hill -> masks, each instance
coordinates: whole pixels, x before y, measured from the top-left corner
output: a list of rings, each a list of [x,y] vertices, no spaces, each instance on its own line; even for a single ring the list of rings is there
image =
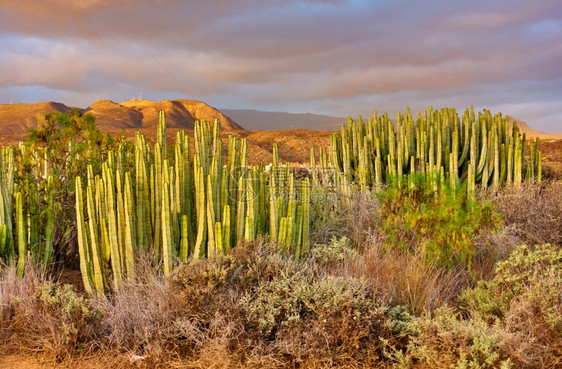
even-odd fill
[[[510,122],[512,125],[514,121],[516,122],[521,131],[521,132],[526,133],[527,137],[538,137],[541,139],[551,139],[558,140],[562,139],[562,134],[544,133],[536,131],[529,126],[525,121],[518,120],[512,117],[510,117]]]
[[[195,120],[205,119],[212,122],[216,117],[221,122],[222,128],[226,131],[243,130],[241,126],[216,109],[200,101],[188,100],[165,100],[158,102],[139,100],[134,100],[122,103],[117,103],[107,100],[102,100],[94,103],[90,106],[82,110],[95,116],[97,125],[103,130],[153,128],[157,124],[159,111],[163,109],[166,113],[168,126],[172,128],[193,129]],[[51,102],[44,102],[32,104],[0,104],[0,136],[14,135],[18,137],[27,133],[29,127],[36,125],[36,120],[44,113],[53,111],[64,112],[73,108],[61,103]]]
[[[43,103],[27,104],[23,103],[11,104],[0,104],[0,133],[5,135],[22,133],[26,133],[29,127],[35,126],[37,117],[41,116],[43,113],[55,111],[63,113],[67,111],[71,108],[61,103],[53,102],[41,102]]]

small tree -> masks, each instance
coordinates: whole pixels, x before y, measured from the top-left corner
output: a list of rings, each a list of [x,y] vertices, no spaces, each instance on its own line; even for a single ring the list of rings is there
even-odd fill
[[[109,135],[101,133],[95,125],[95,117],[90,114],[84,114],[79,108],[64,113],[54,112],[46,113],[39,119],[37,128],[30,128],[26,141],[20,145],[16,153],[17,172],[16,181],[25,198],[25,211],[29,214],[30,234],[29,243],[35,257],[45,251],[40,249],[49,210],[56,220],[53,226],[53,255],[41,260],[65,261],[69,267],[77,261],[76,242],[74,179],[77,175],[86,177],[88,165],[92,165],[95,172],[109,152],[120,144]],[[51,175],[53,179],[54,197],[52,207],[48,207],[48,188],[47,179]]]

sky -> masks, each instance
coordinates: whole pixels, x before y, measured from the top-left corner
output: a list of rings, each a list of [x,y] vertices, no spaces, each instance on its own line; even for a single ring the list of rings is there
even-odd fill
[[[461,112],[471,105],[480,110],[485,108],[527,121],[536,131],[562,133],[562,0],[477,0],[375,1],[209,0],[79,0],[0,0],[0,103],[55,101],[83,108],[98,100],[127,101],[140,95],[146,100],[197,99],[217,108],[252,109],[342,116],[370,116],[375,108],[392,116],[409,106],[415,111],[428,107],[454,107]]]

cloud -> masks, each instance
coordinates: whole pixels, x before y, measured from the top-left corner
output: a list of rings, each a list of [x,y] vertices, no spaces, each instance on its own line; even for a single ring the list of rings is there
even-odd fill
[[[490,108],[508,108],[527,115],[530,123],[559,117],[561,72],[559,66],[562,62],[562,4],[557,0],[472,2],[430,0],[425,2],[397,1],[267,1],[249,0],[231,1],[127,0],[116,2],[105,0],[67,1],[63,0],[17,1],[0,0],[0,61],[4,70],[0,77],[0,101],[5,101],[14,95],[28,94],[30,101],[40,96],[73,104],[91,99],[126,99],[142,90],[145,97],[195,97],[216,106],[286,110],[321,113],[350,111],[372,93],[376,100],[368,99],[366,104],[382,104],[378,110],[387,110],[420,102],[441,101],[474,104],[488,103]],[[553,121],[547,129],[556,130],[561,122]],[[403,65],[392,73],[403,60]]]

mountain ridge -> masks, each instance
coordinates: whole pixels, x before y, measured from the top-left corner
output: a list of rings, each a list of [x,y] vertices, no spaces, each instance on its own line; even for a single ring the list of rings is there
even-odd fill
[[[133,100],[121,103],[117,103],[110,100],[100,100],[93,103],[88,108],[79,108],[71,107],[61,103],[51,101],[31,104],[0,104],[0,134],[12,134],[19,135],[27,133],[29,127],[37,126],[37,119],[41,118],[42,114],[53,111],[63,113],[71,109],[80,109],[85,113],[91,113],[96,119],[96,125],[103,130],[128,129],[138,129],[155,127],[158,121],[159,111],[164,110],[166,114],[168,128],[193,129],[195,120],[205,119],[212,122],[217,118],[221,123],[221,128],[226,131],[234,131],[243,130],[244,128],[218,110],[202,102],[194,100],[178,100],[164,100],[157,102],[145,100]]]

